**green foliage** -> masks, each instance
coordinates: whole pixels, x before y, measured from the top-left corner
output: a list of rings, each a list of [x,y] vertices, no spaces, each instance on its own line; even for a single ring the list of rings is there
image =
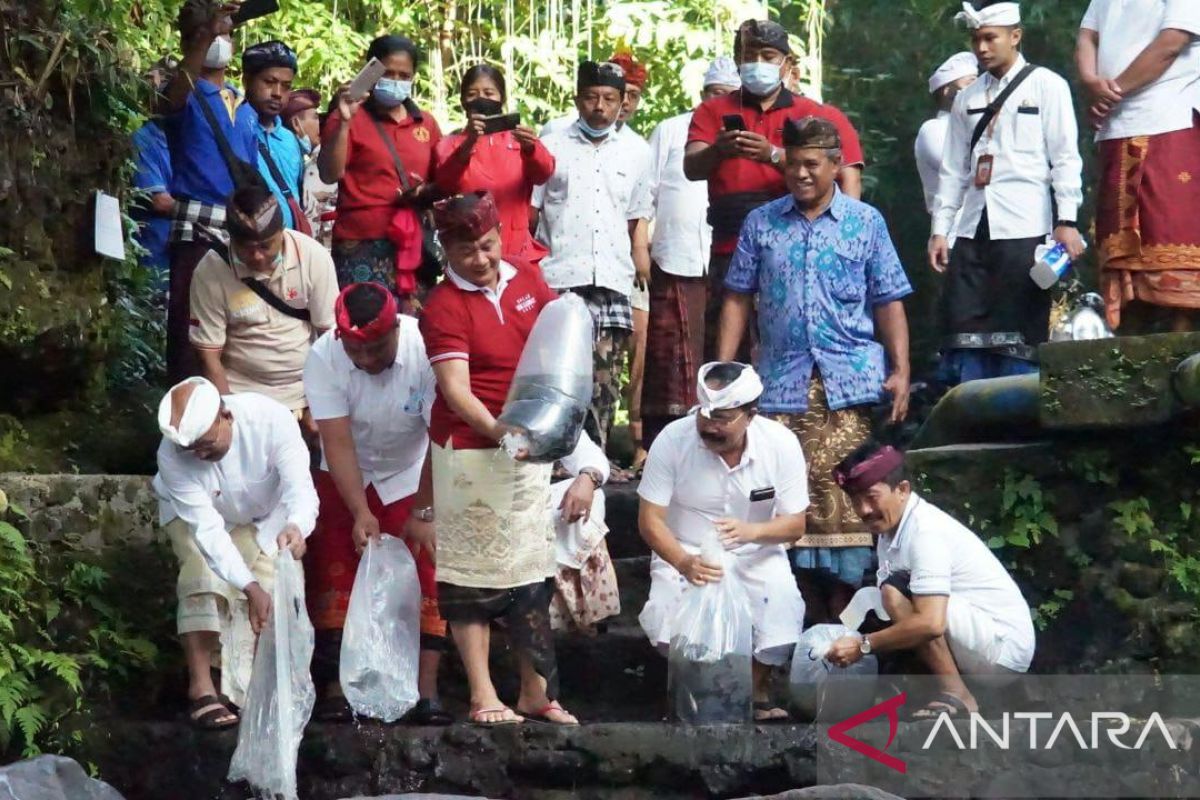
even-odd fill
[[[0,520],[0,757],[5,761],[42,752],[78,753],[81,747],[90,703],[106,698],[137,671],[152,667],[157,657],[157,647],[139,635],[112,599],[108,573],[97,565],[74,559],[62,575],[63,558],[54,558],[51,546],[30,541],[10,521]],[[9,514],[20,522],[24,514],[12,507]]]

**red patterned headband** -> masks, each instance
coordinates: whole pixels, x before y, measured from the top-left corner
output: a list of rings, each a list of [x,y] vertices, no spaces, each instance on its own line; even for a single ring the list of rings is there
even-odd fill
[[[398,308],[395,296],[384,286],[374,283],[355,283],[348,286],[338,294],[335,305],[335,317],[336,321],[335,338],[343,338],[362,343],[377,340],[395,329]],[[351,292],[355,291],[360,287],[368,287],[384,295],[384,304],[377,317],[367,325],[359,327],[353,324],[346,306],[345,299]]]
[[[890,446],[885,446],[865,460],[846,470],[839,465],[833,469],[833,477],[838,486],[848,493],[861,492],[886,479],[888,475],[904,463],[903,453]]]

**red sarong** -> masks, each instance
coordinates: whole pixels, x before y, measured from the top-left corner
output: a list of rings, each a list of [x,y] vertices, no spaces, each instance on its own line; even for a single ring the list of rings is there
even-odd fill
[[[680,417],[685,415],[696,402],[695,386],[697,373],[702,364],[705,334],[704,314],[707,297],[707,277],[685,278],[665,273],[654,263],[650,285],[650,313],[648,327],[645,373],[641,404],[642,417]]]
[[[355,549],[352,538],[353,516],[344,502],[330,473],[318,469],[313,477],[319,501],[319,513],[314,531],[307,541],[307,550],[304,560],[307,606],[315,630],[341,629],[344,625],[349,599],[360,557]],[[445,637],[446,625],[438,613],[435,565],[429,553],[423,549],[418,552],[413,550],[422,597],[421,630],[423,635]],[[367,486],[366,493],[369,509],[379,522],[381,531],[398,535],[402,532],[413,507],[413,495],[384,506],[373,486]]]
[[[1097,199],[1096,234],[1100,252],[1101,286],[1107,306],[1108,323],[1115,329],[1120,325],[1122,307],[1134,300],[1174,308],[1200,308],[1200,216],[1195,213],[1195,199],[1200,187],[1200,114],[1194,114],[1193,128],[1157,135],[1108,140],[1100,143],[1101,190]]]

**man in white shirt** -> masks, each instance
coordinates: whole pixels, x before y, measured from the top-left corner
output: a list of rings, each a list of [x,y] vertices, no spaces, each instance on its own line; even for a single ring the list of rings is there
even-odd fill
[[[708,196],[684,176],[683,161],[692,110],[662,121],[650,136],[654,229],[651,244],[650,316],[646,368],[641,407],[643,426],[641,444],[647,451],[664,426],[686,414],[695,403],[695,375],[703,358],[705,332],[704,317],[707,301],[707,272],[713,231],[707,220]],[[715,59],[705,73],[702,101],[727,94],[741,87],[737,66],[728,56]]]
[[[190,716],[193,724],[202,729],[224,728],[238,723],[234,705],[241,702],[253,656],[254,636],[270,618],[273,558],[279,548],[288,547],[297,559],[305,553],[305,540],[315,525],[318,501],[309,471],[309,454],[293,417],[286,407],[262,395],[247,393],[222,397],[211,381],[191,377],[171,389],[159,404],[158,423],[164,437],[157,454],[159,472],[152,483],[159,500],[159,517],[179,561],[177,625],[189,669]],[[221,649],[223,693],[219,697],[211,676],[212,657]],[[221,647],[218,637],[223,630],[229,633],[229,645]]]
[[[783,546],[803,536],[808,498],[805,462],[799,442],[783,425],[758,415],[756,405],[763,386],[752,367],[735,362],[712,362],[700,368],[697,385],[698,413],[667,425],[650,449],[639,491],[639,525],[642,536],[653,551],[650,596],[638,619],[652,643],[663,651],[669,646],[676,609],[689,583],[698,586],[724,578],[720,565],[703,562],[700,553],[705,544],[719,543],[734,556],[734,575],[745,587],[751,606],[753,630],[755,719],[761,721],[786,719],[787,713],[770,703],[766,686],[770,667],[785,664],[803,627],[804,605]]]
[[[942,380],[951,385],[969,380],[1037,371],[1036,347],[1048,338],[1050,292],[1039,288],[1029,277],[1035,250],[1051,232],[1075,261],[1085,250],[1076,222],[1082,195],[1082,163],[1078,150],[1076,122],[1068,82],[1046,68],[1028,65],[1019,49],[1023,34],[1018,2],[992,2],[980,8],[966,2],[957,18],[971,27],[972,50],[986,73],[957,96],[951,114],[928,248],[930,266],[938,273],[948,272],[943,295],[946,339],[943,345]],[[1004,101],[994,117],[986,109],[1003,97]],[[951,254],[948,237],[953,231],[958,236]]]
[[[942,691],[916,717],[977,712],[978,705],[961,676],[987,675],[992,683],[1028,670],[1034,654],[1035,636],[1030,610],[1013,579],[983,541],[943,511],[914,494],[906,477],[902,452],[868,443],[838,465],[833,476],[850,498],[857,513],[877,537],[878,579],[883,605],[893,624],[873,634],[846,636],[834,642],[827,658],[844,667],[871,653],[911,651],[935,677]]]
[[[586,425],[591,437],[604,447],[620,392],[620,379],[625,351],[633,327],[630,296],[636,276],[649,274],[649,249],[644,239],[635,235],[640,222],[651,218],[649,150],[644,141],[613,135],[625,90],[623,71],[617,65],[585,62],[579,66],[576,101],[579,117],[571,129],[544,138],[544,144],[556,158],[556,173],[533,194],[532,205],[541,211],[540,235],[551,252],[541,262],[542,274],[553,289],[577,293],[587,302],[593,318],[595,335],[594,394]]]
[[[437,687],[438,666],[445,647],[446,625],[438,612],[433,548],[432,489],[427,459],[429,418],[437,386],[415,318],[399,315],[394,295],[377,283],[355,283],[338,294],[334,314],[337,328],[321,337],[311,348],[304,370],[304,386],[322,441],[322,466],[314,477],[321,508],[310,544],[307,597],[316,634],[313,677],[325,693],[315,713],[324,720],[350,719],[350,709],[340,691],[338,668],[342,633],[359,558],[369,539],[385,533],[405,539],[413,553],[422,594],[421,635],[422,649],[418,679],[419,701],[408,719],[419,724],[449,724],[452,720],[439,706]]]
[[[924,194],[927,211],[933,213],[939,175],[952,106],[955,98],[961,90],[974,83],[978,76],[978,62],[973,53],[965,51],[953,55],[938,67],[928,80],[929,92],[933,98],[937,109],[936,117],[928,120],[920,127],[914,146],[914,155]]]
[[[1101,280],[1109,325],[1115,329],[1131,316],[1123,311],[1132,302],[1132,332],[1152,330],[1155,316],[1169,316],[1169,327],[1175,331],[1194,330],[1200,302],[1200,219],[1194,209],[1196,187],[1191,184],[1200,174],[1200,15],[1200,3],[1195,0],[1092,0],[1082,21],[1076,52],[1078,71],[1092,102],[1089,114],[1099,144],[1101,189],[1097,194],[1096,235],[1100,252]]]

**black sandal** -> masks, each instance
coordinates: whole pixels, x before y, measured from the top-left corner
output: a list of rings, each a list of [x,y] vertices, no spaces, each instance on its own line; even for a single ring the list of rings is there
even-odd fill
[[[236,726],[240,721],[238,714],[230,709],[217,695],[206,695],[191,702],[188,709],[188,717],[191,724],[199,730],[212,731],[222,730]]]
[[[447,726],[452,724],[454,720],[452,715],[443,709],[439,701],[435,699],[421,698],[411,711],[406,714],[403,721],[409,724],[425,726]]]
[[[945,714],[952,718],[956,718],[960,716],[969,716],[970,712],[964,702],[957,696],[947,692],[941,692],[922,708],[916,710],[911,714],[910,719],[915,720],[928,720],[937,718]]]

